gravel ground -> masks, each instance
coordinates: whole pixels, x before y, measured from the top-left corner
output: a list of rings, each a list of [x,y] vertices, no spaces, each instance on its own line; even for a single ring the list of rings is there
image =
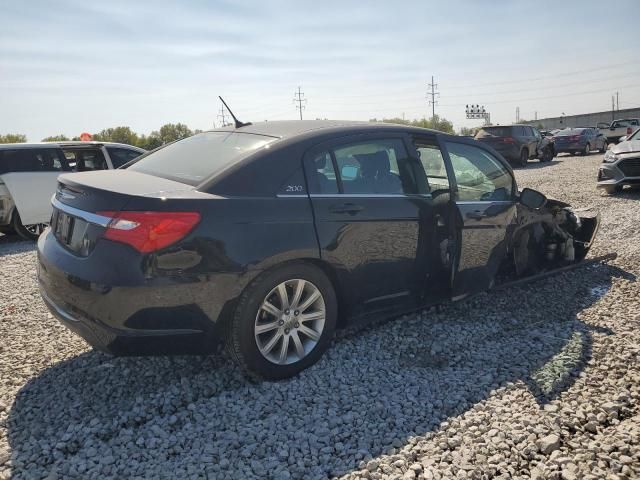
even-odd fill
[[[225,357],[114,358],[92,351],[48,314],[37,293],[33,245],[0,237],[0,478],[270,478],[319,479],[331,477],[379,479],[448,478],[638,478],[640,474],[640,344],[637,276],[640,272],[640,193],[626,192],[615,197],[601,196],[593,186],[600,155],[587,157],[561,157],[548,164],[535,163],[517,173],[519,183],[571,202],[576,207],[597,206],[604,220],[592,256],[617,251],[618,258],[609,264],[586,267],[524,286],[496,291],[341,337],[317,365],[288,382],[250,384]]]

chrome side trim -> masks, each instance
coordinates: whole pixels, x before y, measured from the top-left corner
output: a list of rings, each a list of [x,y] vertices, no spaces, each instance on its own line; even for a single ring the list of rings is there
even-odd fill
[[[402,292],[376,297],[365,300],[363,303],[366,304],[379,301],[387,300],[410,295],[410,291],[402,291]]]
[[[51,202],[53,207],[70,215],[81,219],[89,223],[98,225],[106,228],[113,219],[109,217],[104,216],[89,212],[87,212],[65,204],[56,199],[54,194]]]
[[[346,193],[344,194],[310,194],[309,196],[312,198],[408,198],[406,199],[415,198],[422,198],[431,199],[433,195],[429,194],[365,194],[358,194]]]

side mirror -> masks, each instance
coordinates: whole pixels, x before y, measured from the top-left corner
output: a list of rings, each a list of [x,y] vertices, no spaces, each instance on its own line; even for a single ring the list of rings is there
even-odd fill
[[[627,140],[627,136],[626,135],[621,137],[620,137],[618,141],[619,143],[622,142],[626,141]]]
[[[344,179],[349,180],[353,180],[357,178],[359,169],[355,166],[349,165],[344,165],[341,169],[341,177]]]
[[[546,196],[539,192],[535,190],[528,188],[524,188],[520,194],[520,198],[519,199],[520,203],[532,209],[537,209],[541,208],[545,204],[547,200]]]

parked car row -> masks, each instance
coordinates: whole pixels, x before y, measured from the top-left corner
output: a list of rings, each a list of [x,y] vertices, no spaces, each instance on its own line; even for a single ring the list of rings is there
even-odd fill
[[[120,167],[142,154],[145,150],[128,145],[104,142],[60,142],[54,143],[19,144],[0,144],[0,231],[6,233],[17,233],[27,239],[36,239],[51,219],[51,207],[50,200],[55,191],[58,177],[62,172],[79,172],[112,169]]]

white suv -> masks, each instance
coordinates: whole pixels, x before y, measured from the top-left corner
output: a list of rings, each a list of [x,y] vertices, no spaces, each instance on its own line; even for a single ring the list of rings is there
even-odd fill
[[[36,239],[49,221],[51,214],[51,197],[55,192],[58,174],[71,171],[76,172],[118,168],[144,153],[143,149],[123,144],[103,142],[45,142],[47,143],[0,144],[0,231],[4,233],[16,233],[27,239]]]

